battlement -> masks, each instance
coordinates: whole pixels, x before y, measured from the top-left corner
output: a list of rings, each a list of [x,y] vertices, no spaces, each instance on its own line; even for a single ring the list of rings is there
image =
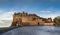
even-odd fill
[[[21,16],[38,16],[35,14],[29,14],[24,12],[20,13],[21,12],[17,13],[14,13],[14,15]]]

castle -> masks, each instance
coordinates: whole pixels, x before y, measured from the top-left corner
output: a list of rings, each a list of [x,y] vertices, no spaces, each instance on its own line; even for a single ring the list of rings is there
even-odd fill
[[[52,20],[51,18],[44,18],[40,17],[35,14],[30,14],[23,12],[21,13],[14,13],[13,18],[12,26],[31,26],[44,25],[53,25]]]

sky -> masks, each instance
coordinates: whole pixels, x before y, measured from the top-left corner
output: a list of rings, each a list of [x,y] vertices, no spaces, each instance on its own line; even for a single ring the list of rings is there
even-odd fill
[[[0,27],[4,27],[8,25],[9,27],[11,25],[13,18],[13,14],[16,12],[23,12],[24,11],[28,13],[34,13],[38,15],[39,16],[46,18],[51,17],[52,19],[58,16],[60,16],[60,0],[0,0]],[[3,22],[3,20],[4,20],[4,21]],[[6,23],[5,24],[5,22],[6,22]]]

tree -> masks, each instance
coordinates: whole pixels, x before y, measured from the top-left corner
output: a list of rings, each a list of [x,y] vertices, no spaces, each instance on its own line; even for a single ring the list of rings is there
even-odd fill
[[[53,19],[53,21],[56,25],[60,25],[60,17],[57,17]]]

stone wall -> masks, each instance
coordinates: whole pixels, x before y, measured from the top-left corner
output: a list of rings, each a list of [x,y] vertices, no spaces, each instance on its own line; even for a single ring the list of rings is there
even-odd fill
[[[45,18],[40,17],[35,14],[30,14],[26,13],[22,12],[24,13],[14,13],[13,18],[12,26],[17,26],[30,25],[49,25],[45,23],[49,23],[50,25],[54,25],[50,23],[52,23],[52,19],[50,18],[47,19]]]
[[[44,26],[53,26],[55,24],[53,23],[44,23]]]

